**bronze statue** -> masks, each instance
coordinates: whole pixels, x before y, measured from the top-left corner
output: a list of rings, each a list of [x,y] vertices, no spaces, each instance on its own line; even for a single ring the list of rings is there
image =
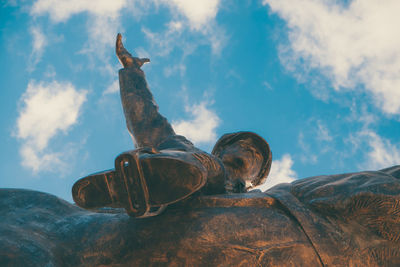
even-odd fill
[[[123,67],[119,72],[121,100],[128,128],[137,149],[120,154],[115,161],[115,169],[91,175],[76,182],[72,189],[74,201],[81,207],[90,209],[108,206],[125,208],[129,215],[136,217],[145,217],[159,214],[168,205],[186,198],[196,192],[203,194],[219,194],[228,192],[239,193],[244,192],[264,182],[270,170],[272,158],[268,143],[261,137],[254,133],[248,132],[241,132],[223,135],[216,144],[211,155],[197,148],[188,140],[184,136],[176,135],[171,125],[160,113],[147,84],[144,73],[140,68],[145,63],[151,61],[146,58],[141,59],[132,56],[124,47],[121,40],[122,36],[118,34],[116,44],[116,53]]]
[[[158,113],[158,109],[148,88],[141,66],[150,60],[134,58],[125,50],[118,34],[117,41],[117,54],[124,67],[119,73],[122,103],[129,131],[134,138],[137,149],[123,153],[115,159],[115,169],[91,175],[80,180],[73,186],[73,197],[78,206],[96,211],[85,211],[54,200],[53,214],[49,213],[47,196],[32,196],[35,209],[27,208],[22,199],[29,199],[30,192],[9,192],[0,200],[7,203],[15,198],[13,205],[27,217],[23,233],[35,232],[35,239],[44,236],[44,240],[55,240],[63,253],[52,253],[55,262],[63,262],[70,257],[76,265],[169,266],[400,266],[400,165],[376,171],[319,176],[296,180],[290,184],[280,184],[264,192],[245,193],[249,189],[265,180],[271,166],[271,154],[267,142],[255,133],[245,132],[224,135],[216,144],[211,154],[199,150],[183,136],[176,135],[167,120]],[[3,204],[7,220],[22,221],[14,210]],[[120,213],[115,209],[104,209],[98,214],[98,207],[122,207],[133,217],[148,217],[143,219],[135,219]],[[37,225],[48,220],[53,227],[43,227],[39,236]],[[26,250],[17,250],[8,243],[11,257]],[[159,216],[150,217],[159,214],[169,204],[169,209]],[[26,263],[31,260],[33,253],[29,251]],[[27,242],[27,237],[22,235],[19,242]],[[43,251],[47,252],[49,245],[45,243]],[[53,222],[53,217],[62,218]]]

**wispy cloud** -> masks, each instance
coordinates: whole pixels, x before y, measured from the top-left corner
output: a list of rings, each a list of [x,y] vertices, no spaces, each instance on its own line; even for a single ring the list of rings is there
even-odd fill
[[[143,1],[133,0],[117,0],[113,1],[105,0],[94,1],[90,0],[38,0],[33,5],[31,9],[31,14],[35,16],[40,16],[48,14],[53,23],[65,22],[74,15],[81,13],[87,13],[89,17],[87,28],[91,40],[96,42],[89,42],[85,51],[91,51],[98,48],[99,43],[103,45],[113,45],[115,40],[115,35],[120,25],[121,14],[123,9],[136,10],[142,7],[147,11],[150,5],[158,6],[163,5],[170,9],[172,16],[170,23],[167,26],[166,33],[158,34],[159,38],[146,29],[144,31],[148,38],[156,43],[160,43],[166,37],[177,38],[172,34],[181,32],[185,27],[191,31],[201,33],[208,38],[214,52],[220,51],[224,41],[224,36],[222,30],[215,24],[215,18],[219,10],[220,0],[206,0],[202,1],[190,0],[174,0],[170,1],[162,0]],[[165,48],[166,44],[170,44],[167,39],[161,45]],[[136,15],[137,11],[132,14]]]
[[[389,140],[379,136],[375,132],[370,131],[370,132],[363,133],[368,137],[368,144],[371,150],[367,154],[367,162],[363,165],[368,169],[374,170],[392,166],[400,164],[400,146],[393,144]]]
[[[174,48],[182,49],[183,54],[180,65],[184,66],[184,58],[202,44],[209,44],[214,54],[220,53],[226,39],[223,29],[216,24],[215,19],[219,9],[220,1],[216,0],[195,1],[191,0],[186,1],[178,0],[169,1],[161,0],[142,1],[138,0],[118,0],[114,1],[104,0],[97,1],[87,0],[37,0],[31,7],[30,12],[33,17],[48,15],[52,23],[56,24],[66,22],[75,15],[83,13],[87,14],[86,28],[88,35],[88,41],[84,43],[80,52],[87,55],[89,59],[87,63],[90,68],[102,66],[100,70],[107,75],[113,76],[113,69],[110,63],[110,48],[114,46],[116,33],[124,30],[121,24],[122,14],[139,20],[152,12],[157,12],[159,6],[165,7],[170,10],[171,15],[165,29],[159,32],[155,32],[145,27],[141,29],[153,47],[152,55],[157,54],[164,56],[168,55]],[[95,62],[99,60],[103,63],[100,65]],[[191,34],[182,34],[184,31]],[[181,73],[185,69],[180,68]]]
[[[213,54],[218,54],[221,50],[224,45],[226,38],[224,31],[218,26],[215,20],[217,14],[219,10],[220,4],[220,0],[205,0],[201,1],[193,0],[178,0],[166,1],[164,0],[163,3],[167,4],[174,13],[176,17],[180,18],[179,14],[184,17],[187,21],[186,25],[189,25],[189,29],[192,31],[199,32],[206,36],[211,45]]]
[[[32,37],[32,50],[29,61],[28,68],[29,71],[32,71],[41,59],[45,48],[47,44],[47,39],[44,34],[42,30],[39,26],[32,26],[29,31]]]
[[[172,122],[173,127],[177,134],[183,135],[196,144],[201,143],[210,143],[215,142],[217,137],[216,133],[216,129],[220,122],[220,120],[216,113],[207,107],[207,102],[202,102],[199,104],[191,106],[187,105],[185,108],[186,112],[193,118],[186,120],[180,120]]]
[[[90,56],[92,61],[97,60],[101,60],[105,66],[103,71],[107,72],[109,68],[109,58],[106,56],[109,48],[115,45],[115,38],[120,26],[121,11],[129,3],[125,0],[117,0],[113,1],[103,0],[94,1],[88,0],[37,0],[32,6],[30,11],[32,16],[38,16],[49,15],[51,22],[55,24],[68,21],[73,16],[82,13],[88,14],[88,18],[86,27],[89,36],[88,40],[84,45],[81,52]]]
[[[50,83],[37,82],[31,81],[28,85],[27,89],[21,99],[22,105],[19,111],[19,116],[17,120],[17,131],[16,136],[23,141],[20,151],[22,158],[22,164],[36,172],[46,170],[51,170],[58,167],[62,164],[62,152],[52,152],[47,149],[50,140],[60,133],[66,133],[71,127],[77,123],[82,104],[86,101],[86,97],[87,91],[83,90],[78,91],[71,83],[54,81]]]
[[[179,0],[165,1],[161,1],[171,8],[171,9],[176,11],[183,15],[188,21],[191,29],[199,31],[204,30],[208,25],[210,23],[214,20],[218,12],[219,7],[220,3],[220,0],[204,0],[200,1],[196,0]]]
[[[374,131],[370,129],[365,129],[349,136],[351,137],[346,141],[353,146],[353,152],[358,150],[365,151],[363,156],[362,163],[359,164],[358,168],[365,170],[375,170],[400,164],[400,144],[396,144],[391,142],[390,140],[379,135]]]
[[[318,140],[322,141],[329,142],[333,140],[333,138],[331,135],[329,130],[326,125],[319,120],[317,122],[317,133],[316,135]]]
[[[183,24],[178,21],[172,21],[166,25],[166,30],[160,33],[153,32],[149,29],[145,27],[142,27],[142,31],[153,47],[156,47],[157,54],[161,56],[165,56],[169,55],[174,48],[181,42],[181,35],[183,31]],[[180,46],[184,51],[185,54],[190,54],[192,50],[188,44],[184,45],[181,44]]]
[[[331,155],[336,153],[335,144],[337,137],[331,133],[332,127],[327,127],[330,125],[320,119],[318,119],[313,117],[305,121],[304,120],[303,128],[298,135],[298,145],[302,151],[300,157],[301,162],[305,164],[316,164],[318,161],[320,156],[325,155],[329,152]]]
[[[265,81],[264,82],[263,80],[262,85],[267,91],[271,91],[274,90],[274,89],[269,82]]]
[[[202,44],[210,44],[213,54],[219,54],[226,43],[227,38],[225,32],[217,23],[215,19],[219,10],[220,0],[207,0],[203,1],[189,0],[175,0],[171,1],[161,0],[155,0],[154,3],[166,6],[170,9],[172,17],[169,23],[167,23],[164,31],[158,32],[153,32],[144,27],[142,30],[151,44],[157,48],[161,55],[168,55],[174,48],[178,47],[183,50],[185,55],[192,53],[196,47]],[[192,34],[191,38],[185,38],[184,31]],[[195,42],[192,40],[195,36]]]
[[[183,63],[179,63],[172,66],[166,67],[163,70],[163,74],[164,72],[165,77],[169,77],[177,73],[182,77],[185,75],[186,71],[186,65]]]
[[[353,0],[346,6],[336,1],[302,0],[264,0],[263,3],[270,6],[271,10],[276,13],[286,21],[289,29],[289,46],[282,46],[286,56],[284,60],[286,66],[291,67],[295,65],[293,70],[300,74],[306,70],[310,71],[317,70],[321,72],[329,79],[336,90],[363,88],[374,97],[374,104],[387,114],[400,114],[400,89],[400,36],[398,32],[400,2],[396,0],[389,0],[383,3],[373,0]]]
[[[292,168],[293,164],[293,160],[289,154],[284,154],[280,160],[273,160],[270,173],[265,183],[257,187],[257,189],[264,191],[278,184],[283,183],[289,183],[297,179],[298,178],[296,173]]]
[[[381,120],[378,116],[367,109],[366,105],[362,105],[361,107],[353,106],[351,109],[351,113],[345,120],[349,122],[349,123],[358,124],[358,130],[352,132],[346,137],[343,140],[346,149],[339,158],[346,158],[353,157],[358,153],[360,154],[357,166],[360,170],[375,170],[391,166],[400,164],[400,143],[396,143],[393,139],[383,136],[379,132],[379,123]]]
[[[103,95],[118,93],[119,91],[119,80],[116,80],[112,82],[106,89],[103,93]]]
[[[315,164],[318,162],[318,158],[316,153],[315,151],[311,149],[311,146],[307,140],[306,142],[306,138],[304,133],[302,132],[300,132],[298,136],[298,144],[302,151],[302,153],[300,157],[300,159],[303,163],[310,164]]]
[[[47,13],[53,21],[57,23],[66,21],[72,16],[80,13],[85,12],[99,16],[104,16],[113,18],[117,18],[121,9],[126,5],[126,0],[115,0],[111,1],[107,0],[99,0],[95,1],[89,0],[37,0],[33,5],[31,11],[32,15],[42,15]]]

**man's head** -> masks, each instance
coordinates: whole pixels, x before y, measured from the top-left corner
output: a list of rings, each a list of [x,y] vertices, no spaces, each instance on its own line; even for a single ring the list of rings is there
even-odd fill
[[[237,132],[239,133],[226,134],[220,138],[214,147],[212,154],[213,154],[222,160],[228,177],[228,186],[231,186],[233,192],[244,192],[251,188],[263,183],[270,171],[272,156],[268,143],[263,138],[256,134],[251,132]]]

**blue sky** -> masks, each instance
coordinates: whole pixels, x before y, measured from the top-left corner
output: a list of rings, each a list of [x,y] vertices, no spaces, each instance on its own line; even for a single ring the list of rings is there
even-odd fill
[[[356,0],[351,1],[298,0],[231,1],[219,0],[149,0],[98,0],[49,0],[21,1],[1,1],[0,8],[0,83],[1,87],[0,110],[0,166],[1,170],[0,187],[26,188],[52,193],[71,202],[70,188],[76,180],[88,174],[113,167],[114,158],[120,153],[134,148],[126,128],[119,97],[117,75],[120,65],[114,53],[115,36],[119,31],[123,34],[125,46],[134,55],[151,58],[151,63],[144,66],[148,82],[163,115],[167,117],[178,133],[185,135],[201,148],[210,151],[221,134],[243,130],[256,132],[269,141],[273,154],[272,170],[264,189],[274,184],[317,175],[379,169],[400,163],[400,32],[399,1]]]

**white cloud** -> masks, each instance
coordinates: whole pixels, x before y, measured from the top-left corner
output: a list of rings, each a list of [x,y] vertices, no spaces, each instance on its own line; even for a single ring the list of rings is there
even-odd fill
[[[321,120],[314,117],[312,117],[303,122],[303,129],[299,132],[298,137],[298,145],[301,149],[300,155],[298,155],[301,162],[305,164],[316,164],[319,160],[320,157],[329,153],[331,155],[336,152],[335,145],[338,140],[337,136],[331,134],[331,130],[334,130],[334,127]]]
[[[368,128],[372,125],[377,123],[379,118],[376,114],[369,112],[367,106],[364,102],[361,106],[359,106],[354,103],[353,103],[350,109],[350,113],[345,119],[346,122],[352,123],[356,122],[361,123],[364,129]]]
[[[268,91],[273,91],[274,89],[269,82],[265,81],[262,83],[262,84],[264,88]]]
[[[370,137],[369,144],[372,150],[368,152],[368,166],[373,169],[378,169],[391,166],[400,164],[400,147],[394,145],[388,140],[381,137],[374,133],[370,133]]]
[[[38,0],[32,5],[31,14],[35,16],[42,16],[48,14],[52,22],[55,23],[65,22],[73,16],[82,13],[87,13],[89,16],[87,22],[87,29],[89,37],[88,41],[80,52],[87,54],[94,55],[92,60],[101,59],[105,65],[104,70],[107,72],[109,58],[106,55],[109,48],[114,46],[116,35],[120,26],[120,16],[121,11],[127,4],[127,0],[115,0],[111,1],[107,0],[99,0],[95,1],[89,0]]]
[[[89,0],[37,0],[32,6],[30,11],[32,16],[39,16],[48,15],[53,23],[65,22],[73,16],[82,13],[88,14],[87,26],[88,40],[84,45],[80,53],[89,54],[88,66],[99,66],[95,62],[100,59],[105,67],[101,69],[106,73],[112,75],[108,70],[110,63],[109,49],[115,45],[116,32],[122,32],[121,21],[122,10],[126,14],[130,13],[135,19],[139,19],[156,10],[161,5],[167,7],[171,12],[171,21],[168,23],[165,31],[159,33],[155,33],[143,27],[143,31],[145,35],[156,48],[153,52],[162,55],[167,55],[175,46],[184,49],[184,56],[191,53],[200,44],[205,42],[211,45],[213,54],[219,54],[225,43],[226,38],[222,29],[216,25],[215,19],[219,6],[219,0],[206,0],[202,1],[190,0],[175,0],[171,1],[161,0],[153,0],[149,1],[137,0],[114,0],[116,1],[102,0],[95,1]],[[193,34],[198,33],[202,38],[195,40],[180,36],[185,29],[189,29]]]
[[[333,137],[331,136],[329,131],[325,124],[323,124],[319,119],[317,122],[317,139],[321,141],[329,142],[333,140]]]
[[[119,80],[116,80],[111,83],[103,93],[103,95],[111,94],[116,93],[120,92],[119,91]]]
[[[190,113],[193,118],[188,120],[173,121],[172,124],[174,129],[177,134],[182,135],[186,137],[190,140],[195,143],[208,143],[215,142],[217,137],[216,133],[216,129],[219,125],[220,121],[219,117],[215,113],[215,112],[207,108],[207,103],[205,102],[200,103],[200,104],[192,106],[185,106],[186,112]]]
[[[113,17],[105,16],[97,16],[91,16],[87,23],[87,28],[89,36],[89,40],[85,45],[81,52],[84,53],[90,53],[94,54],[95,58],[99,58],[108,61],[104,58],[106,53],[107,55],[111,47],[115,46],[115,41],[117,32],[120,27],[120,20]]]
[[[127,0],[115,0],[111,1],[107,0],[38,0],[33,5],[31,11],[32,15],[43,15],[44,13],[48,13],[53,21],[57,23],[66,21],[72,16],[84,12],[101,17],[109,17],[115,19],[119,17],[121,9],[126,7],[134,11],[134,15],[141,15],[136,13],[142,8],[148,12],[150,3],[157,5],[161,4],[165,5],[172,10],[175,14],[179,14],[187,19],[192,29],[200,30],[209,23],[214,20],[218,11],[220,0],[204,0],[200,1],[194,0],[157,0],[149,1]]]
[[[214,20],[218,12],[219,5],[221,0],[204,0],[200,1],[196,0],[173,0],[171,1],[162,1],[166,4],[173,10],[177,9],[176,10],[186,18],[189,22],[190,28],[199,31],[204,29],[210,23]]]
[[[117,18],[121,9],[126,5],[126,0],[115,0],[111,1],[107,0],[98,0],[94,1],[90,0],[37,0],[33,5],[31,9],[31,14],[36,15],[42,15],[48,13],[50,17],[53,21],[57,23],[66,21],[72,16],[80,13],[85,12],[98,16],[104,17]]]
[[[172,66],[165,67],[163,70],[165,77],[169,77],[177,73],[179,73],[182,78],[185,75],[186,71],[186,65],[182,63],[177,63],[179,64],[175,64]]]
[[[365,156],[365,162],[359,166],[360,169],[375,170],[384,168],[400,164],[400,144],[394,144],[389,140],[385,138],[380,136],[372,130],[367,129],[359,132],[354,136],[352,136],[349,140],[353,145],[355,149],[360,149],[368,151]]]
[[[303,132],[300,132],[298,136],[298,143],[303,152],[300,158],[300,159],[303,163],[312,164],[316,164],[318,160],[318,158],[316,154],[312,152],[310,145],[305,139],[306,139]]]
[[[54,23],[66,22],[72,16],[81,13],[88,13],[91,18],[88,23],[88,31],[92,40],[101,43],[114,44],[116,33],[120,25],[120,21],[121,11],[125,8],[129,8],[134,11],[132,15],[136,15],[138,8],[142,7],[146,10],[149,10],[149,2],[145,1],[131,0],[116,0],[112,1],[106,0],[100,0],[96,1],[88,0],[39,0],[32,5],[31,14],[36,16],[48,14]],[[215,25],[214,21],[217,14],[220,2],[219,0],[204,0],[200,1],[194,0],[174,0],[170,1],[162,0],[154,0],[150,2],[157,6],[161,4],[169,8],[172,12],[173,17],[167,28],[167,33],[172,30],[179,33],[184,28],[183,19],[191,30],[201,32],[208,37],[214,52],[219,51],[222,47],[224,38],[220,29]]]
[[[33,70],[37,63],[41,60],[45,46],[47,45],[47,40],[40,27],[36,26],[32,26],[30,29],[30,33],[32,37],[32,51],[30,57],[28,69]]]
[[[136,53],[137,57],[142,58],[150,58],[150,55],[148,51],[142,47],[139,47],[134,50]]]
[[[5,3],[3,3],[4,8],[5,7],[10,6],[16,6],[18,5],[18,1],[16,0],[7,0],[9,1],[5,1]]]
[[[177,46],[180,42],[180,48],[184,50],[184,54],[189,54],[193,51],[192,47],[187,44],[183,44],[181,40],[181,36],[183,31],[183,27],[181,22],[177,21],[171,21],[167,26],[165,31],[161,33],[156,33],[142,26],[142,31],[147,39],[149,40],[151,44],[157,48],[157,55],[164,56],[169,55],[176,45]]]
[[[22,166],[26,167],[30,169],[35,173],[45,170],[49,171],[53,171],[56,169],[62,168],[65,166],[61,160],[61,153],[41,153],[36,150],[33,146],[29,145],[23,145],[20,150],[20,154],[22,158]]]
[[[183,58],[188,55],[192,54],[195,49],[201,45],[210,45],[212,53],[216,55],[219,55],[226,42],[225,32],[218,26],[208,28],[199,33],[193,33],[190,35],[184,33],[186,29],[185,27],[174,27],[183,22],[172,21],[166,25],[166,30],[159,32],[154,32],[145,27],[142,27],[142,31],[151,44],[155,48],[152,54],[156,53],[161,56],[167,56],[176,48],[183,50]]]
[[[71,83],[54,81],[50,83],[38,83],[31,81],[28,85],[27,89],[21,99],[23,104],[19,111],[19,116],[17,120],[17,137],[23,141],[20,152],[23,159],[22,164],[36,172],[43,170],[47,170],[51,167],[59,165],[61,161],[60,157],[62,153],[49,152],[47,149],[49,141],[60,132],[66,133],[73,125],[77,123],[82,104],[86,101],[86,97],[87,91],[82,90],[78,91]]]
[[[318,0],[264,0],[263,3],[270,6],[272,11],[277,13],[286,21],[289,28],[289,35],[290,47],[283,48],[287,53],[283,62],[297,65],[296,71],[302,72],[306,69],[322,71],[330,80],[337,91],[343,88],[352,89],[361,87],[366,89],[375,99],[374,104],[388,114],[400,114],[400,59],[400,37],[398,33],[400,1],[396,0],[388,0],[384,2],[373,0],[355,0],[346,6],[340,5],[338,1]]]
[[[202,1],[192,0],[174,0],[170,1],[162,0],[154,0],[154,3],[158,4],[162,4],[170,9],[172,14],[172,20],[166,25],[166,29],[162,32],[158,33],[153,32],[146,28],[143,28],[142,30],[151,43],[157,47],[156,51],[161,51],[159,55],[167,55],[176,47],[182,48],[184,50],[184,54],[187,55],[194,51],[199,44],[207,43],[211,46],[213,54],[219,54],[226,42],[227,38],[223,29],[217,25],[215,19],[219,9],[220,1],[218,0],[206,0]],[[191,39],[185,39],[186,35],[181,34],[188,29],[192,34]],[[195,42],[193,41],[193,37],[197,37]]]
[[[293,161],[290,155],[289,154],[285,154],[280,160],[275,160],[272,162],[271,169],[270,173],[265,183],[257,187],[257,189],[264,191],[278,184],[283,183],[289,183],[297,179],[297,175],[295,171],[292,169]]]
[[[33,51],[36,52],[42,51],[46,44],[46,40],[44,35],[40,28],[38,27],[32,27],[30,30],[31,33],[33,37]]]

